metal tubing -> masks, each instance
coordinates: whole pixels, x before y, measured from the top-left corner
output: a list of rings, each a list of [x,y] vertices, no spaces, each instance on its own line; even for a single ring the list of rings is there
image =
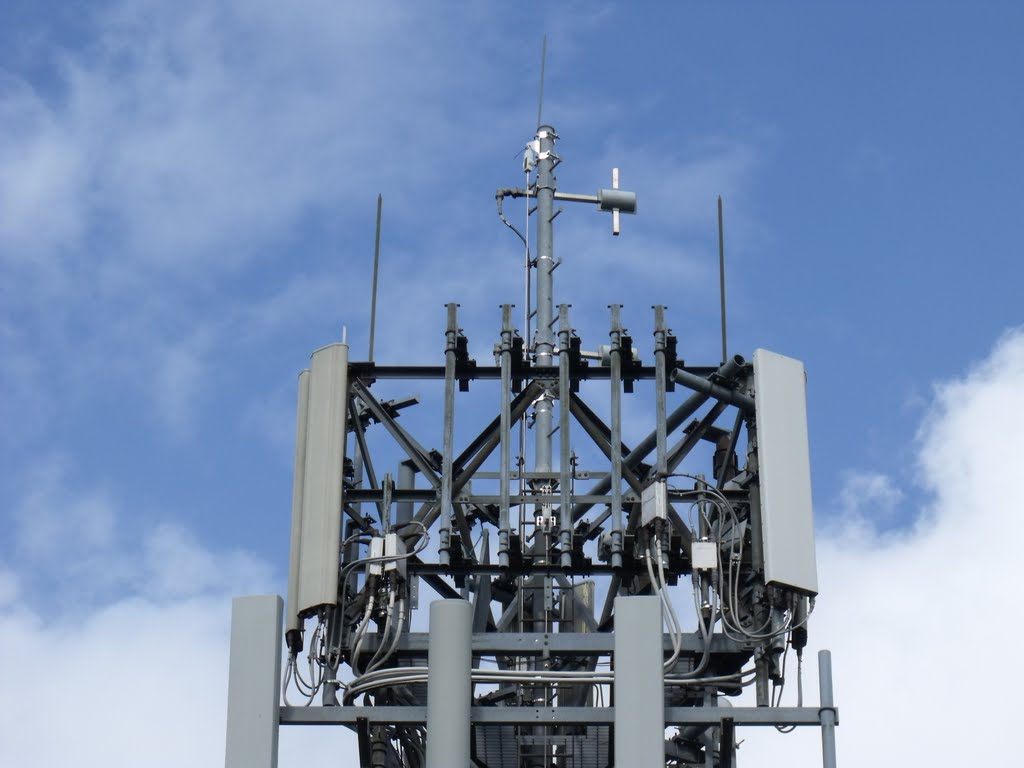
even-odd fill
[[[612,526],[611,531],[611,558],[610,563],[613,568],[621,567],[623,539],[622,530],[622,456],[620,451],[613,449],[621,444],[621,402],[622,392],[621,369],[621,339],[623,332],[620,313],[622,306],[614,303],[611,307],[610,356],[610,366],[611,416],[610,420],[611,436],[610,443],[613,448],[610,452],[611,467],[610,488],[612,496],[611,505]]]
[[[673,472],[699,442],[709,427],[712,426],[727,406],[726,402],[719,401],[713,406],[692,431],[674,446],[669,453],[666,464],[669,472]]]
[[[726,481],[726,475],[729,469],[731,463],[731,459],[735,451],[741,429],[744,419],[744,413],[738,410],[734,424],[729,436],[729,440],[719,473],[716,479],[716,487],[722,489]]]
[[[813,707],[777,707],[765,708],[745,707],[671,706],[664,709],[664,721],[666,726],[702,724],[706,726],[718,726],[726,717],[739,726],[771,727],[792,725],[793,726],[820,726],[818,709]],[[539,722],[554,723],[560,725],[613,725],[616,707],[566,706],[477,706],[470,709],[472,722],[478,725],[534,725]],[[372,724],[395,725],[423,725],[426,721],[426,706],[369,706],[308,707],[304,706],[280,707],[281,723],[285,725],[313,725],[356,724],[361,718]],[[627,761],[626,765],[632,768],[633,763]]]
[[[665,715],[662,655],[662,612],[660,598],[652,596],[618,597],[615,602],[616,626],[614,664],[614,741],[615,765],[632,768],[665,768]]]
[[[573,394],[570,401],[570,412],[599,449],[611,462],[614,451],[609,442],[610,431],[604,431],[604,426],[589,410],[583,401]],[[623,464],[621,468],[622,477],[636,494],[642,493],[641,481],[629,467]],[[620,449],[617,455],[621,457],[625,452]]]
[[[470,723],[472,650],[471,646],[473,611],[472,605],[466,600],[439,600],[430,605],[430,638],[428,655],[426,768],[463,768],[470,765]]]
[[[720,282],[720,298],[721,332],[722,357],[723,363],[728,359],[727,352],[726,311],[725,274],[724,249],[723,209],[721,196],[718,196],[717,206],[718,212],[719,260]]]
[[[374,357],[375,322],[376,314],[379,262],[382,209],[382,194],[379,193],[377,202],[375,240],[371,297],[371,310],[369,334],[368,360],[372,363]]]
[[[674,381],[696,391],[705,393],[719,400],[736,406],[748,412],[753,412],[755,407],[754,398],[714,383],[707,379],[690,373],[683,368],[676,368],[670,375]]]
[[[760,495],[759,470],[756,427],[752,421],[748,423],[747,460],[746,469],[755,479],[749,484],[748,489],[750,505],[751,543],[751,560],[753,569],[759,574],[763,573],[764,567],[764,553]]]
[[[510,539],[510,500],[511,422],[511,376],[513,332],[511,321],[511,304],[502,304],[502,326],[500,352],[501,380],[500,425],[500,481],[498,563],[503,568],[507,568],[510,563],[509,555]]]
[[[708,395],[701,393],[695,393],[674,410],[667,418],[667,430],[669,434],[695,412],[707,401]],[[634,470],[656,446],[656,431],[649,433],[625,458],[622,464]],[[605,495],[611,486],[610,475],[598,482],[585,495]],[[575,504],[573,512],[573,519],[578,522],[595,504],[586,502]]]
[[[653,306],[655,313],[655,370],[656,439],[657,457],[655,469],[658,476],[664,476],[668,474],[667,461],[666,392],[667,373],[666,360],[666,345],[667,329],[665,325],[664,311],[665,307],[661,305]]]
[[[410,490],[414,488],[415,484],[415,467],[410,460],[406,460],[399,463],[398,482],[398,489],[403,490]],[[408,522],[412,519],[413,511],[413,502],[402,501],[396,503],[396,526]]]
[[[455,373],[458,335],[457,316],[457,304],[450,302],[447,306],[448,318],[446,336],[443,441],[443,450],[441,483],[439,544],[438,551],[440,564],[448,565],[450,561],[450,539],[453,510],[452,505],[452,462],[454,447],[454,413]]]
[[[823,768],[836,768],[836,748],[835,737],[836,711],[834,706],[831,655],[829,650],[820,650],[818,655],[819,673],[820,716],[822,739],[822,762]]]
[[[568,571],[572,565],[572,521],[571,488],[569,472],[571,444],[570,435],[571,387],[569,365],[569,354],[571,331],[568,314],[569,304],[559,304],[560,325],[559,334],[559,395],[560,491],[561,499],[559,513],[559,553],[560,566]]]
[[[759,653],[755,658],[755,698],[757,707],[768,707],[770,704],[769,689],[769,671],[767,661],[763,654]]]
[[[489,456],[493,450],[499,443],[499,436],[496,431],[474,456],[472,460],[466,467],[462,468],[458,476],[453,481],[451,493],[453,498],[458,495],[471,478],[478,468]],[[511,418],[513,422],[521,418],[532,402],[530,398],[542,388],[539,384],[533,382],[523,390],[514,402],[511,412]],[[437,518],[440,513],[440,505],[436,502],[425,504],[414,518],[429,528]]]
[[[537,202],[537,307],[536,364],[540,366],[552,366],[552,354],[554,345],[553,322],[553,203],[556,181],[553,173],[555,162],[555,133],[552,126],[539,126],[537,136],[539,147],[536,188]],[[551,438],[552,422],[551,401],[549,397],[543,397],[537,401],[535,408],[535,467],[537,471],[551,471]]]
[[[359,460],[362,469],[365,473],[370,488],[376,489],[381,488],[378,484],[374,467],[367,447],[364,428],[361,420],[357,416],[352,419]],[[383,502],[376,502],[378,517],[383,529],[385,516]],[[355,402],[355,398],[351,398],[349,407],[352,414],[359,414]],[[359,485],[362,486],[362,477],[358,477]]]
[[[697,392],[688,398],[666,417],[666,433],[670,434],[703,405],[708,400],[708,393]],[[625,458],[623,464],[631,469],[635,469],[656,446],[657,430],[650,433],[634,447]],[[744,363],[743,357],[737,355],[730,359],[713,374],[726,379],[734,377]],[[604,495],[610,487],[610,479],[604,478],[589,491],[587,495]],[[573,519],[578,522],[594,504],[585,503],[575,505],[573,511]]]
[[[368,387],[357,378],[351,378],[350,385],[352,392],[356,394],[370,412],[385,428],[413,462],[422,475],[436,488],[440,486],[440,481],[428,457],[428,452],[391,417],[383,406],[371,393]]]

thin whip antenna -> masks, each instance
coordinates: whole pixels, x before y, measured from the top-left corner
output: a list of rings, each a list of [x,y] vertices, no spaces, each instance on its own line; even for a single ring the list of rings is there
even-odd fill
[[[382,194],[379,193],[377,202],[376,223],[373,270],[371,308],[369,332],[369,343],[368,358],[369,362],[373,362],[374,356],[375,323],[378,283],[378,277],[380,244],[382,209]]]
[[[722,363],[724,365],[727,358],[726,303],[725,280],[724,243],[723,216],[723,207],[722,198],[719,194],[717,202],[718,220],[719,257],[720,279],[720,299],[721,323]]]
[[[546,33],[543,37],[540,73],[538,108],[538,113],[537,122],[538,128],[542,123],[542,112],[544,85],[546,55],[547,39]]]

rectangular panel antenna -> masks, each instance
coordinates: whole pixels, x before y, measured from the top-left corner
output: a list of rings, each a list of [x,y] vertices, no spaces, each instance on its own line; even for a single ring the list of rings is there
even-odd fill
[[[336,604],[338,595],[338,569],[341,526],[342,492],[346,434],[348,384],[348,345],[336,343],[315,351],[311,357],[306,436],[305,469],[304,473],[298,596],[298,610],[301,615],[310,615],[320,606]]]
[[[301,544],[302,513],[308,415],[308,404],[310,371],[306,368],[298,376],[298,401],[296,423],[296,431],[290,548],[287,613],[286,618],[286,632],[301,631],[302,627],[298,614]]]
[[[802,361],[757,348],[754,354],[755,397],[762,533],[766,583],[784,586],[812,595],[818,593],[813,520],[806,407],[806,377]]]

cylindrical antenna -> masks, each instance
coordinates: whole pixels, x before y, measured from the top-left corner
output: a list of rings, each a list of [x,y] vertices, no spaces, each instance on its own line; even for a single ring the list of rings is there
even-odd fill
[[[718,212],[719,263],[720,273],[720,294],[721,328],[722,359],[723,363],[728,359],[727,345],[726,314],[725,274],[724,253],[723,207],[721,196],[718,196],[717,206]]]
[[[546,54],[547,38],[546,33],[543,37],[541,62],[538,107],[538,112],[537,123],[538,127],[541,125],[544,84]]]
[[[371,308],[369,332],[369,343],[368,358],[369,362],[373,362],[374,358],[374,347],[375,325],[377,293],[381,227],[382,207],[382,194],[379,193],[377,202],[376,223],[372,286]]]

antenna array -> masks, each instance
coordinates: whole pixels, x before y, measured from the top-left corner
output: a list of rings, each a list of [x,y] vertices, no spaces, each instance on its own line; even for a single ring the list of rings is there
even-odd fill
[[[653,308],[651,363],[643,360],[622,320],[620,305],[611,305],[607,343],[588,353],[572,325],[569,304],[555,302],[554,201],[591,204],[612,214],[615,235],[621,213],[636,213],[636,195],[613,186],[589,196],[557,190],[556,131],[542,124],[526,149],[527,186],[497,190],[498,208],[509,197],[533,202],[536,332],[527,340],[513,324],[512,304],[503,304],[493,366],[472,360],[455,304],[448,304],[442,366],[382,365],[351,360],[346,343],[314,351],[309,369],[300,375],[289,600],[284,616],[288,654],[284,677],[285,706],[278,706],[270,651],[251,649],[252,632],[273,633],[281,611],[269,602],[237,604],[233,637],[228,766],[265,763],[280,724],[338,724],[357,732],[361,765],[389,768],[486,766],[490,768],[734,766],[737,727],[813,725],[822,728],[826,767],[834,764],[834,706],[824,686],[820,706],[779,707],[787,651],[802,655],[817,587],[802,363],[761,349],[748,360],[727,353],[722,282],[722,362],[712,365],[686,365],[661,305]],[[441,450],[414,436],[417,397],[386,398],[381,392],[413,380],[440,385]],[[653,399],[655,418],[647,435],[631,446],[623,436],[623,396]],[[471,395],[486,395],[494,414],[460,443],[455,426],[479,420],[480,410],[458,408]],[[254,702],[244,687],[259,678],[274,700]],[[515,438],[524,423],[534,432],[531,454]],[[750,685],[754,706],[729,706]],[[821,652],[821,679],[831,685],[829,655]],[[252,738],[250,731],[269,728],[274,739]],[[426,628],[420,612],[433,597]]]

